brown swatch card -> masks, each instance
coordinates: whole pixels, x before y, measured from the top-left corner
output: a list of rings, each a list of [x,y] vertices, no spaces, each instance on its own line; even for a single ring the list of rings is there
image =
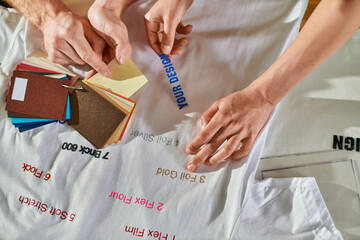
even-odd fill
[[[84,83],[82,81],[78,81],[76,85],[83,87],[83,90],[74,90],[70,95],[70,102],[72,113],[71,119],[67,121],[69,124],[97,148],[102,148],[118,127],[126,116],[126,114],[113,105]]]
[[[53,119],[63,121],[65,114],[68,92],[67,88],[62,87],[62,84],[67,84],[66,80],[56,79],[48,77],[30,73],[18,71],[14,71],[11,82],[11,84],[7,98],[6,111],[13,112],[20,114],[28,115],[41,118]]]
[[[13,117],[28,118],[40,118],[32,115],[23,114],[15,112],[9,111],[7,113],[8,117]]]

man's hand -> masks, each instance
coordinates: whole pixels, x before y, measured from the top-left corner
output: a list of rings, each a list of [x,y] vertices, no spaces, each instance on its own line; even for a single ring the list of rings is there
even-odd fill
[[[69,10],[65,4],[60,0],[7,0],[9,3],[25,16],[30,22],[36,26],[43,32],[44,38],[44,45],[49,57],[51,61],[64,65],[75,64],[88,64],[97,71],[107,77],[111,76],[110,68],[102,61],[102,53],[106,43],[99,37],[91,27],[88,21]]]
[[[45,18],[45,20],[41,27],[44,35],[44,45],[50,60],[61,65],[88,64],[98,72],[107,77],[111,77],[111,73],[105,62],[102,61],[102,53],[106,43],[94,31],[88,21],[77,15],[69,11],[61,11],[52,18]]]
[[[202,131],[187,145],[186,152],[189,154],[196,154],[187,165],[187,169],[192,172],[196,171],[201,164],[217,164],[225,161],[229,157],[235,160],[238,160],[248,155],[254,143],[256,138],[268,119],[274,105],[265,100],[258,92],[250,87],[229,95],[213,103],[211,107],[203,113],[201,120],[203,127]],[[227,140],[225,144],[219,151],[218,148]]]
[[[192,25],[184,26],[181,21],[186,12],[193,2],[193,0],[158,0],[150,10],[146,13],[145,18],[145,24],[148,41],[153,50],[158,54],[167,54],[177,55],[182,53],[181,47],[185,46],[188,42],[188,38],[175,39],[175,33],[184,34],[189,34],[192,30]]]

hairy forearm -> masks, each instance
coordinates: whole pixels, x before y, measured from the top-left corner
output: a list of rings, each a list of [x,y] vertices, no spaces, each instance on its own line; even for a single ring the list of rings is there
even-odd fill
[[[53,18],[60,12],[65,12],[69,11],[64,3],[60,0],[30,0],[32,1],[26,0],[5,0],[10,4],[28,19],[32,23],[36,26],[41,30],[43,30],[45,22],[49,19]]]
[[[263,74],[250,85],[258,90],[270,103],[277,104],[292,88],[326,59],[346,42],[358,28],[360,25],[360,0],[323,0],[315,10],[298,36],[278,60]]]

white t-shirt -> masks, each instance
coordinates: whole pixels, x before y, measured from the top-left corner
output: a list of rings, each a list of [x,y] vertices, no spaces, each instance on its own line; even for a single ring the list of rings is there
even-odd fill
[[[249,156],[239,161],[231,161],[223,165],[200,168],[197,173],[188,173],[185,167],[191,156],[186,155],[184,150],[186,145],[200,129],[199,116],[215,101],[247,86],[270,66],[280,55],[297,35],[300,22],[306,6],[306,1],[289,0],[243,1],[195,1],[183,20],[185,24],[191,23],[194,27],[189,39],[189,43],[181,56],[175,56],[173,64],[179,80],[173,84],[167,79],[162,61],[147,45],[143,17],[155,1],[139,1],[129,8],[124,17],[133,50],[132,59],[150,81],[131,97],[138,104],[121,143],[103,148],[93,156],[78,150],[86,147],[94,150],[90,143],[68,125],[55,123],[22,133],[18,132],[6,117],[5,102],[1,102],[0,141],[0,218],[6,222],[0,223],[0,229],[6,239],[160,239],[258,239],[267,236],[270,240],[292,235],[292,239],[317,238],[328,239],[329,234],[335,238],[341,238],[331,222],[320,222],[321,218],[312,211],[299,215],[292,212],[291,204],[297,204],[305,197],[310,205],[316,204],[315,197],[291,190],[287,185],[284,190],[267,190],[258,185],[253,186],[254,176],[257,167],[267,131],[267,126],[260,134]],[[18,21],[10,28],[6,17],[1,19],[1,27],[8,29],[4,42],[8,52],[2,56],[1,95],[5,97],[12,70],[18,62],[33,50],[41,46],[41,35],[22,18],[3,9],[1,17],[9,14]],[[188,105],[180,110],[178,99],[173,93],[181,89]],[[282,220],[274,221],[279,217],[268,213],[279,208],[285,204],[291,205],[279,214]],[[25,165],[43,172],[40,178],[30,171],[22,171]],[[296,228],[297,224],[314,215],[313,220]],[[250,214],[255,208],[267,210],[254,215]],[[300,212],[308,206],[299,205],[296,209]],[[65,148],[70,145],[77,148],[74,152]],[[304,182],[300,181],[296,188],[303,189]],[[285,192],[285,197],[279,197],[276,191]],[[265,228],[261,231],[257,231],[256,223]],[[46,173],[52,176],[45,181]],[[318,191],[312,187],[307,191]],[[315,227],[320,231],[311,231]]]

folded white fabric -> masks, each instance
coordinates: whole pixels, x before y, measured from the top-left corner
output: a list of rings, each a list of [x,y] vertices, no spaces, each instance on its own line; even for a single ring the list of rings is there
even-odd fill
[[[272,179],[270,178],[263,181],[254,183],[251,193],[237,222],[233,235],[233,239],[284,239],[288,240],[293,239],[343,239],[340,233],[335,227],[331,219],[324,202],[321,196],[314,178],[292,178]]]
[[[268,204],[265,190],[257,186],[253,193],[251,189],[268,127],[261,133],[248,157],[239,162],[232,161],[222,166],[202,167],[197,174],[187,172],[185,166],[190,157],[185,154],[185,146],[199,130],[199,115],[216,100],[247,86],[269,66],[293,40],[297,33],[300,21],[306,7],[306,1],[289,0],[235,1],[195,1],[183,22],[195,25],[189,45],[181,56],[174,58],[173,64],[179,80],[173,83],[166,78],[163,61],[148,47],[142,18],[155,1],[139,1],[130,8],[124,18],[128,28],[133,50],[133,60],[150,81],[132,97],[137,103],[137,107],[123,139],[119,144],[96,150],[79,134],[67,125],[56,123],[19,134],[6,117],[3,100],[1,104],[0,138],[0,219],[4,219],[6,223],[0,223],[0,231],[6,234],[6,239],[138,239],[232,239],[262,239],[267,233],[275,239],[285,235],[298,239],[306,235],[337,234],[330,221],[319,221],[329,215],[318,214],[306,225],[297,226],[299,219],[304,219],[307,214],[297,215],[300,210],[295,205],[308,201],[314,209],[320,204],[307,194],[315,189],[295,193],[285,187],[283,195],[270,194],[275,206]],[[1,95],[5,96],[11,68],[27,54],[34,39],[25,37],[29,32],[25,20],[17,16],[19,22],[8,37],[16,40],[5,40],[6,47],[11,46],[20,54],[5,54],[2,62]],[[267,225],[262,232],[245,228],[263,220]],[[188,106],[180,108],[178,94],[173,94],[180,91]],[[266,214],[286,204],[289,206],[277,215]],[[254,216],[249,213],[254,209],[268,209]],[[2,20],[0,27],[7,27],[7,22]],[[280,216],[288,221],[274,221]],[[21,33],[14,38],[16,31]],[[264,192],[258,196],[256,191]]]

